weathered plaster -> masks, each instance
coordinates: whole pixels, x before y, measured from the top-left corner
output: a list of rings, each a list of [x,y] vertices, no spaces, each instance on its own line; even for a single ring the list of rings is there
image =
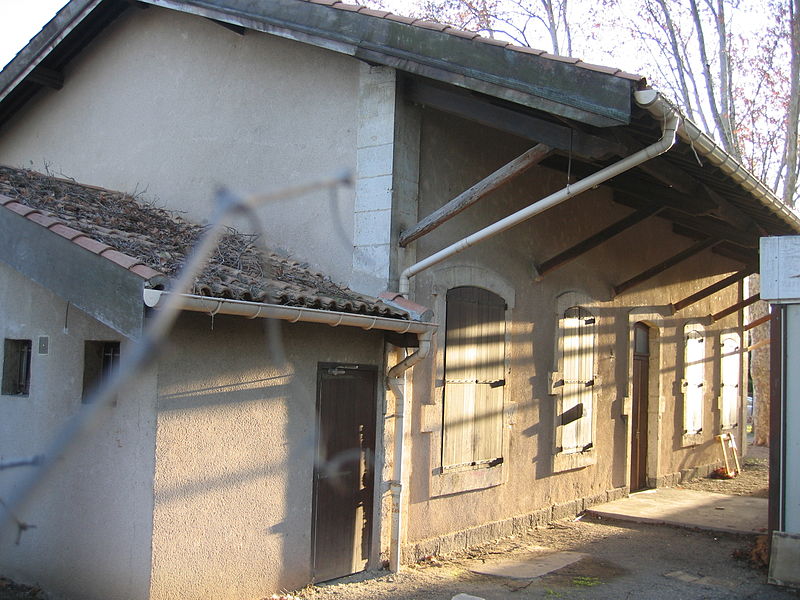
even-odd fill
[[[710,431],[699,446],[682,446],[682,400],[679,371],[682,352],[681,329],[688,319],[706,319],[714,311],[734,303],[738,292],[735,285],[674,315],[668,314],[668,304],[683,298],[738,268],[736,264],[709,252],[693,258],[614,298],[612,286],[684,249],[689,242],[673,234],[668,220],[648,219],[538,282],[533,280],[532,262],[541,262],[626,215],[631,210],[613,202],[611,190],[601,187],[572,199],[439,265],[489,271],[512,286],[517,301],[510,317],[509,375],[506,384],[505,410],[513,406],[513,418],[507,423],[509,444],[502,467],[505,474],[498,485],[436,497],[430,476],[440,464],[436,409],[429,408],[437,375],[430,360],[416,368],[412,488],[407,543],[456,535],[487,523],[501,522],[581,498],[590,498],[610,489],[627,489],[629,474],[629,425],[624,417],[629,378],[630,314],[634,309],[664,316],[659,325],[660,388],[664,404],[652,403],[650,419],[659,438],[651,450],[658,457],[647,464],[651,482],[663,481],[674,473],[702,471],[719,459],[712,432],[718,424],[718,410],[709,390],[704,401],[704,419]],[[595,393],[596,425],[592,463],[558,473],[553,472],[555,401],[549,393],[549,372],[553,369],[557,298],[566,292],[579,293],[598,320],[595,366],[599,384]],[[426,108],[422,113],[419,189],[419,216],[425,216],[486,175],[523,152],[528,143]],[[413,244],[420,259],[566,185],[565,174],[536,167]],[[438,271],[433,268],[411,279],[415,300],[424,304],[437,299]],[[710,337],[737,322],[734,315],[708,327]],[[713,381],[713,360],[708,361],[706,378]]]
[[[350,328],[300,324],[284,325],[282,340],[287,358],[285,366],[277,366],[270,360],[263,324],[245,319],[216,316],[213,321],[206,315],[185,315],[180,319],[168,353],[160,360],[151,597],[155,599],[188,598],[260,598],[282,589],[295,589],[310,583],[311,561],[312,485],[315,450],[315,415],[318,362],[382,365],[383,335]],[[384,489],[381,481],[375,481],[376,496]],[[382,389],[375,401],[382,405]]]
[[[115,406],[102,410],[102,420],[95,430],[83,436],[68,456],[50,472],[32,500],[17,515],[25,522],[37,526],[22,533],[19,545],[13,544],[17,533],[6,529],[0,543],[0,572],[22,583],[37,584],[56,596],[102,600],[135,600],[148,598],[150,576],[155,432],[155,374],[147,369],[117,397]],[[30,394],[26,396],[0,396],[0,460],[41,454],[64,426],[82,407],[84,340],[121,340],[123,355],[129,347],[120,335],[0,262],[0,338],[33,339]],[[6,498],[20,478],[30,474],[29,468],[0,471],[0,498]],[[38,354],[38,336],[49,337],[48,355]]]
[[[66,67],[63,90],[43,90],[0,131],[0,163],[52,172],[85,183],[138,194],[160,206],[185,213],[199,223],[211,216],[215,189],[222,184],[239,193],[265,193],[336,174],[345,169],[356,172],[357,160],[359,62],[354,58],[266,34],[251,32],[242,36],[203,18],[152,6],[146,10],[127,10]],[[332,204],[330,192],[321,191],[273,203],[258,210],[269,246],[284,249],[341,282],[348,283],[352,272],[354,190],[340,189]],[[252,224],[241,222],[239,228],[253,230]]]

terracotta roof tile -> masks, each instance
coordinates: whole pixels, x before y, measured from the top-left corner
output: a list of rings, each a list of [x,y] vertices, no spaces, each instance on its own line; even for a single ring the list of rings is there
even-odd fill
[[[484,37],[477,37],[474,41],[496,46],[507,47],[511,46],[510,42],[503,40],[499,40],[494,38]]]
[[[452,27],[448,25],[440,23],[420,19],[414,21],[413,24],[414,26],[418,27],[442,32],[447,29],[452,29]]]
[[[81,232],[67,226],[59,222],[48,228],[52,231],[57,234],[71,241],[80,236],[83,235]]]
[[[179,271],[188,253],[202,234],[203,227],[188,222],[166,211],[139,203],[129,195],[51,177],[33,172],[0,166],[0,204],[84,248],[145,279],[150,286],[161,288]],[[253,236],[231,231],[222,238],[212,259],[196,280],[193,292],[216,297],[262,302],[276,302],[286,305],[408,319],[404,311],[338,285],[322,274],[309,269],[305,263],[273,253],[267,255],[264,261]]]
[[[143,264],[139,263],[131,267],[129,270],[135,273],[141,277],[146,280],[150,280],[157,277],[161,275],[159,272]]]
[[[71,241],[89,251],[99,255],[112,247],[108,245],[83,235]]]
[[[38,224],[48,228],[52,226],[61,223],[57,220],[40,213],[28,214],[27,218],[32,221]]]
[[[6,203],[4,206],[8,209],[13,211],[21,216],[26,217],[33,213],[39,213],[36,210],[19,203],[20,202],[14,202]]]
[[[418,27],[437,31],[453,36],[470,40],[503,47],[512,51],[540,56],[547,59],[572,64],[578,67],[638,82],[644,78],[640,75],[627,73],[618,69],[585,63],[579,59],[549,54],[543,51],[520,46],[501,40],[486,37],[474,32],[461,30],[450,26],[421,19],[416,19],[380,10],[375,10],[356,4],[347,3],[336,0],[303,0],[316,4],[328,6],[336,9],[354,12]]]
[[[126,269],[129,269],[136,265],[143,264],[139,260],[113,249],[108,249],[100,253],[100,255]]]
[[[412,25],[416,19],[395,14],[391,13],[384,17],[385,19],[402,23]]]
[[[580,59],[552,54],[548,53],[543,53],[545,54],[540,55],[541,57],[558,62],[562,62],[572,64],[577,66],[581,62]]]
[[[379,18],[383,18],[389,14],[391,14],[387,11],[375,10],[369,8],[363,7],[357,11],[361,14],[375,17]]]

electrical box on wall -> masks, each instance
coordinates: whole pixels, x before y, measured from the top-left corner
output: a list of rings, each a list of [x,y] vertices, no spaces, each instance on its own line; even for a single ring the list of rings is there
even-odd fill
[[[37,346],[39,355],[49,355],[49,336],[38,336],[38,342]]]
[[[763,237],[760,241],[760,250],[761,300],[775,304],[800,303],[800,236],[782,236],[778,237]]]

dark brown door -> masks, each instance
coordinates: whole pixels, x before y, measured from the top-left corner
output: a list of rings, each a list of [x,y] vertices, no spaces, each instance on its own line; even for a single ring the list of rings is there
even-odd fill
[[[648,426],[649,364],[649,328],[642,323],[636,323],[634,329],[633,380],[632,384],[631,445],[631,464],[630,485],[631,491],[639,490],[647,487],[647,475],[646,468],[648,436]]]
[[[317,460],[314,473],[312,540],[312,565],[314,582],[324,581],[351,574],[365,569],[368,561],[371,537],[374,478],[375,417],[377,369],[359,366],[321,365],[318,369],[317,430]]]

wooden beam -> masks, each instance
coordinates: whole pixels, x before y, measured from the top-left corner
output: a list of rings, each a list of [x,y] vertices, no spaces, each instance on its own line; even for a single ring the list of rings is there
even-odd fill
[[[59,90],[63,87],[64,81],[63,73],[55,70],[44,67],[40,65],[33,69],[33,71],[29,74],[27,80],[33,83]]]
[[[751,265],[758,264],[758,251],[754,249],[746,249],[740,246],[726,241],[724,241],[711,249],[713,253],[741,263],[745,265]],[[695,229],[689,228],[674,222],[672,229],[675,234],[695,240],[700,240],[705,239],[709,236]]]
[[[744,331],[748,331],[758,326],[768,322],[774,317],[774,313],[772,313],[759,318],[744,326]]]
[[[760,294],[756,294],[729,307],[712,315],[712,321],[716,322],[729,315],[735,313],[744,308],[760,300]]]
[[[673,314],[735,283],[742,280],[756,271],[756,269],[752,267],[737,272],[715,283],[710,285],[703,289],[675,303],[671,304]]]
[[[641,284],[685,260],[705,250],[714,245],[719,243],[719,240],[714,238],[707,238],[696,243],[675,255],[619,284],[614,287],[614,294],[618,295]]]
[[[761,340],[751,345],[744,349],[744,351],[748,351],[746,352],[752,351],[761,347],[765,346],[770,343],[771,339],[772,338],[767,338],[762,340]]]
[[[245,35],[246,28],[242,26],[207,17],[211,21],[222,27],[223,27],[241,36]]]
[[[610,225],[602,230],[534,267],[537,273],[536,280],[540,280],[547,274],[565,265],[640,222],[658,213],[661,209],[653,204],[639,209],[629,214],[620,220]]]
[[[543,144],[538,144],[480,181],[411,227],[400,234],[399,245],[403,247],[436,228],[503,185],[514,179],[548,156],[553,149]]]
[[[476,95],[444,88],[417,80],[408,81],[407,93],[412,101],[521,137],[540,143],[565,152],[571,152],[574,157],[594,160],[626,155],[626,150],[623,144],[593,135],[522,112],[493,103]]]

